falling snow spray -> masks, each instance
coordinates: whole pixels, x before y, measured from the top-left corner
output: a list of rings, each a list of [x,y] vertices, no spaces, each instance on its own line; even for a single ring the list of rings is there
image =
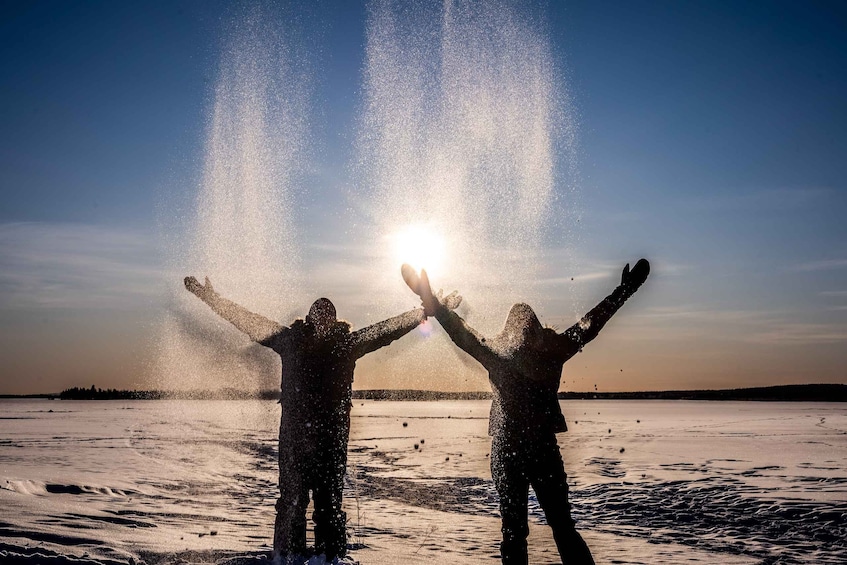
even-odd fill
[[[355,263],[356,280],[337,276],[331,264],[301,265],[298,261],[312,243],[296,240],[298,211],[294,200],[308,145],[308,85],[279,20],[254,12],[239,20],[223,52],[208,122],[203,173],[185,235],[170,253],[176,277],[171,307],[164,325],[159,370],[164,388],[274,388],[279,382],[279,358],[260,346],[251,344],[178,284],[183,275],[209,276],[220,294],[255,312],[285,323],[302,314],[316,296],[302,292],[303,287],[321,287],[356,328],[403,312],[418,303],[399,277],[403,261],[427,268],[436,285],[459,289],[466,299],[460,313],[485,335],[494,336],[500,329],[511,304],[522,301],[542,309],[538,281],[545,264],[538,254],[555,218],[551,213],[557,179],[557,167],[572,150],[573,128],[545,25],[517,2],[376,3],[370,4],[353,177],[355,187],[347,220],[356,227],[344,241],[319,242],[351,247],[344,260]],[[358,388],[398,387],[467,389],[487,387],[480,370],[462,371],[461,355],[442,333],[431,327],[359,361]],[[349,292],[344,285],[368,289],[366,294]]]
[[[436,287],[459,289],[466,301],[460,312],[481,333],[490,337],[500,331],[510,305],[522,301],[541,307],[538,280],[544,265],[539,253],[550,223],[557,163],[562,161],[556,151],[571,151],[573,128],[548,38],[537,18],[511,3],[447,2],[440,6],[381,1],[371,5],[367,33],[363,108],[358,136],[360,197],[370,202],[372,229],[368,246],[386,250],[374,265],[373,287],[386,305],[407,290],[398,283],[397,269],[403,260],[427,268]],[[445,382],[445,375],[458,374],[455,348],[444,335],[423,346],[412,344],[400,355],[383,359],[383,374],[419,375],[415,388],[428,388],[434,383],[460,390],[484,386],[484,377]]]
[[[185,233],[170,251],[177,277],[168,283],[174,292],[162,335],[158,374],[164,388],[191,388],[210,389],[229,387],[252,390],[279,386],[279,358],[272,352],[249,342],[182,287],[181,276],[210,277],[216,291],[248,309],[276,320],[290,319],[302,300],[300,273],[293,212],[295,188],[305,160],[307,134],[306,87],[281,24],[265,10],[255,9],[238,18],[223,49],[207,121],[202,177],[197,188],[192,214],[184,223]]]

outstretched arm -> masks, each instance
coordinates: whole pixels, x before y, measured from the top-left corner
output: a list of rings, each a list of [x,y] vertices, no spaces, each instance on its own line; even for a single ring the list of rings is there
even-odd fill
[[[268,346],[271,339],[279,335],[288,328],[262,316],[251,312],[237,304],[220,296],[213,288],[208,278],[205,279],[205,285],[201,285],[194,276],[184,278],[186,288],[201,299],[217,314],[234,325],[238,329],[249,336],[251,340]]]
[[[624,268],[620,285],[608,296],[590,311],[578,322],[561,334],[568,358],[577,352],[586,344],[593,340],[609,320],[621,307],[627,299],[633,295],[644,282],[649,274],[650,270],[649,262],[642,258],[636,264],[631,272],[628,263]]]
[[[426,319],[423,309],[418,308],[358,330],[352,333],[352,338],[354,357],[358,358],[387,345],[408,333]]]
[[[442,305],[436,309],[435,317],[457,346],[463,350],[487,368],[489,367],[489,361],[495,356],[490,347],[485,343],[486,339],[465,322],[466,321],[453,311]]]
[[[411,266],[404,264],[400,270],[406,283],[421,299],[427,316],[433,314],[457,346],[469,354],[486,367],[494,352],[485,344],[485,339],[452,310],[458,307],[462,299],[455,291],[446,297],[442,297],[441,290],[437,295],[432,293],[431,286],[426,271],[421,269],[420,277]]]

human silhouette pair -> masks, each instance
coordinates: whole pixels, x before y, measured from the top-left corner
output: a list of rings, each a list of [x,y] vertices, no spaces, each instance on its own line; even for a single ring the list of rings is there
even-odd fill
[[[353,332],[346,321],[338,320],[334,304],[324,297],[315,301],[305,319],[297,319],[288,327],[262,317],[218,295],[207,278],[203,286],[193,277],[185,278],[185,287],[253,340],[276,351],[282,357],[281,414],[279,438],[279,486],[274,533],[274,556],[283,559],[306,553],[306,510],[311,489],[314,503],[315,553],[326,555],[328,561],[346,554],[346,517],[341,505],[350,423],[353,373],[357,359],[405,335],[429,316],[435,316],[452,340],[487,369],[493,392],[488,434],[492,436],[491,471],[500,500],[502,527],[501,557],[504,565],[527,564],[527,505],[529,485],[533,487],[550,526],[563,564],[594,564],[590,551],[576,529],[569,508],[567,478],[554,434],[568,430],[556,396],[564,363],[594,339],[609,319],[644,282],[650,271],[649,263],[641,258],[632,270],[626,264],[619,287],[562,334],[543,327],[529,305],[516,303],[510,310],[503,331],[487,341],[454,312],[463,299],[455,292],[445,296],[433,293],[425,270],[419,275],[407,264],[400,270],[407,285],[421,298],[423,307]]]

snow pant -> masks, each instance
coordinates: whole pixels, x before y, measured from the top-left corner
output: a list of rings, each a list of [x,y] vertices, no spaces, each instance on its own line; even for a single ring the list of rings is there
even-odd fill
[[[317,554],[326,554],[328,560],[346,554],[347,545],[346,528],[346,514],[342,509],[343,486],[346,469],[346,447],[349,428],[340,430],[329,439],[334,441],[315,442],[304,449],[302,438],[297,443],[281,431],[279,450],[279,483],[280,495],[276,503],[276,517],[274,531],[274,554],[282,556],[293,555],[306,555],[306,513],[311,489],[314,503],[313,520],[315,524],[315,550]]]
[[[343,453],[336,452],[330,457],[322,457],[315,469],[315,478],[312,483],[314,506],[313,519],[315,526],[315,552],[319,555],[325,553],[327,560],[345,555],[347,548],[346,523],[347,519],[346,513],[342,509],[344,476],[346,471],[346,445]]]
[[[291,438],[281,430],[279,445],[279,487],[280,495],[275,505],[276,511],[273,546],[275,556],[306,555],[306,512],[309,501],[309,485],[308,480],[310,476],[308,461],[313,455],[297,448]]]
[[[529,485],[533,488],[553,534],[562,563],[566,565],[593,565],[594,561],[587,546],[575,528],[568,499],[567,478],[555,436],[552,432],[547,438],[515,438],[496,436],[492,439],[491,462],[492,476],[499,496],[502,527],[501,558],[504,565],[526,565],[528,561],[527,543],[528,529],[528,497]]]

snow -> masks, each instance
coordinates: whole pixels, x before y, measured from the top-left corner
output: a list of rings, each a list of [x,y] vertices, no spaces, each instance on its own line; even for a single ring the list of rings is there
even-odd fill
[[[277,488],[276,448],[279,405],[261,401],[92,401],[2,400],[0,404],[0,560],[4,563],[162,564],[191,563],[268,563]],[[598,563],[731,563],[790,562],[844,563],[847,550],[847,407],[838,404],[657,401],[563,401],[571,431],[558,436],[568,475],[575,518]],[[487,401],[396,402],[356,401],[353,408],[345,505],[350,546],[348,563],[498,563],[499,521],[496,493],[490,480]],[[531,492],[530,563],[556,563],[555,544]]]

